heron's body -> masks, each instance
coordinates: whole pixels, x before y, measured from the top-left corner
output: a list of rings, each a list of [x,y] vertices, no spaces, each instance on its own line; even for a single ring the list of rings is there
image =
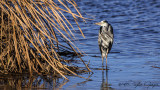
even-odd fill
[[[103,64],[103,59],[106,58],[106,66],[107,64],[107,56],[112,47],[113,41],[113,36],[114,38],[113,33],[113,29],[111,25],[106,21],[102,21],[98,23],[96,23],[96,24],[101,26],[99,32],[98,42],[100,51],[101,51],[102,59],[102,66]]]

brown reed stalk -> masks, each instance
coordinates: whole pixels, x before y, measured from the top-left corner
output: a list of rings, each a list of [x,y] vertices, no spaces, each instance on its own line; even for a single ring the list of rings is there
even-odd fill
[[[77,55],[85,65],[89,72],[91,71],[88,67],[80,57],[82,53],[74,43],[74,39],[76,39],[76,36],[74,34],[75,30],[73,25],[72,24],[72,23],[76,23],[80,31],[82,36],[85,37],[81,29],[78,24],[77,17],[82,19],[84,20],[88,18],[84,18],[78,10],[77,8],[77,4],[72,0],[62,0],[64,1],[59,0],[55,2],[51,0],[1,0],[0,3],[0,43],[0,73],[8,74],[9,73],[21,73],[29,71],[30,75],[34,72],[38,73],[36,74],[50,73],[63,76],[64,78],[68,80],[68,79],[65,75],[69,73],[78,76],[76,73],[69,69],[62,61],[65,62],[62,57],[57,53],[65,50],[76,53]],[[73,19],[74,21],[75,22],[70,22],[67,17],[67,16]],[[73,6],[75,8],[69,8],[69,6]],[[60,42],[60,41],[65,41],[61,43]],[[80,76],[79,76],[79,77],[84,78]],[[67,3],[68,5],[65,4]],[[71,10],[74,9],[76,10]]]

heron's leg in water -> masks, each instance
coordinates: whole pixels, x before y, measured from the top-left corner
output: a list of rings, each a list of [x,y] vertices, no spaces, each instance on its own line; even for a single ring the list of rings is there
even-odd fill
[[[106,57],[106,68],[107,66],[107,60],[108,52],[109,50],[107,48]]]

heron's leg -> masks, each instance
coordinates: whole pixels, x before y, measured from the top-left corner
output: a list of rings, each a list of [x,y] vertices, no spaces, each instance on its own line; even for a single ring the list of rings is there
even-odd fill
[[[102,56],[102,67],[104,67],[103,61],[104,63],[104,58]]]
[[[107,66],[107,60],[108,52],[109,50],[107,48],[106,57],[106,68]]]
[[[108,52],[106,55],[106,68],[107,66],[107,58]]]

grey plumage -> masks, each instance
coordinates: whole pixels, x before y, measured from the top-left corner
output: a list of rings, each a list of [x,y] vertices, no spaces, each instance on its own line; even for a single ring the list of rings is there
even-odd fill
[[[102,58],[102,65],[103,63],[103,59],[106,58],[106,66],[107,64],[107,56],[112,47],[113,41],[113,37],[114,37],[113,33],[113,29],[111,25],[106,21],[102,21],[98,23],[94,23],[97,25],[100,25],[101,26],[99,32],[98,40],[99,48],[101,52]]]

